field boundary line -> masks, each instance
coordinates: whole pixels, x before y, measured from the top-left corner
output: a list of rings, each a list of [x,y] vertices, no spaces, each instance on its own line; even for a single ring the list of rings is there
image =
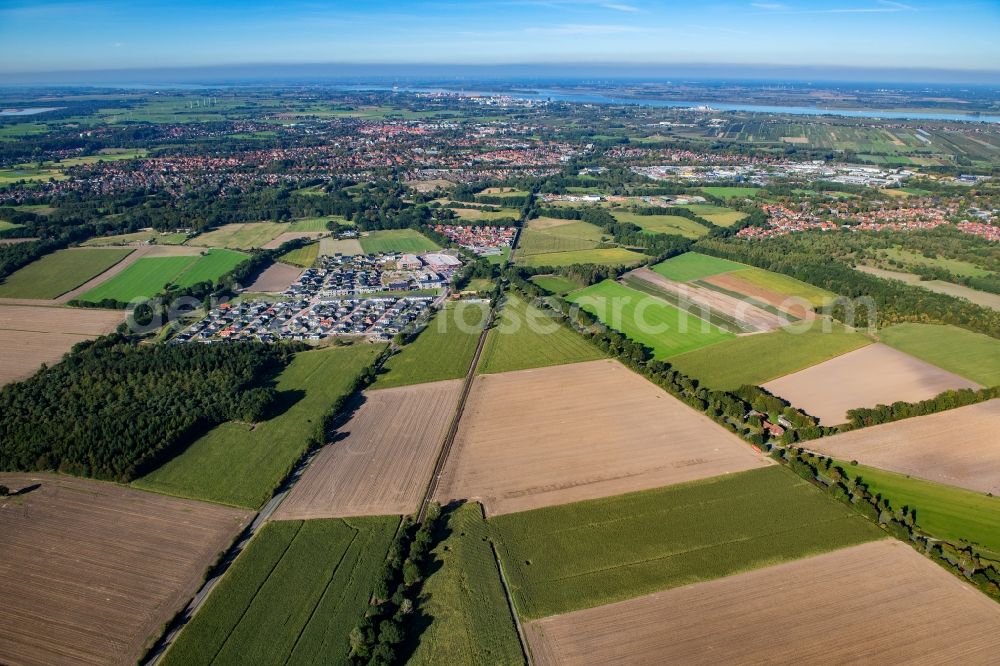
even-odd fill
[[[494,560],[512,619],[516,629],[522,653],[525,659],[527,666],[533,666],[533,661],[529,646],[516,610],[512,595],[508,584],[507,579],[494,542],[492,538],[489,541]],[[480,510],[484,511],[483,507],[480,503]],[[485,522],[485,513],[482,518]]]

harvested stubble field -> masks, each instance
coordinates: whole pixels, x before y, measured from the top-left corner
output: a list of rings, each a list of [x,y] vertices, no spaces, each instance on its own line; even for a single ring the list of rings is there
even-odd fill
[[[532,619],[592,607],[666,589],[717,578],[884,537],[879,527],[783,467],[773,466],[624,495],[491,517],[508,582],[522,618]]]
[[[847,411],[853,408],[892,404],[897,401],[914,402],[931,398],[947,390],[967,388],[979,389],[978,384],[882,344],[876,343],[842,355],[806,369],[766,383],[762,387],[820,419],[823,425],[836,425],[847,421]]]
[[[274,666],[285,664],[326,664],[349,665],[349,633],[363,615],[400,519],[394,516],[333,520],[268,522],[243,552],[166,654],[163,664],[191,666],[200,664]]]
[[[418,509],[462,388],[461,379],[365,392],[363,402],[348,422],[339,428],[335,441],[322,449],[276,513],[279,519],[305,519],[392,514],[396,515],[413,513]]]
[[[993,664],[1000,649],[1000,606],[901,542],[881,540],[763,569],[534,622],[525,628],[536,664],[750,664],[779,663],[898,664],[934,663]],[[776,623],[769,629],[760,625],[770,618]]]
[[[288,230],[289,223],[259,222],[251,223],[236,223],[223,225],[213,230],[200,235],[188,241],[187,245],[220,248],[247,249],[264,247],[267,243]]]
[[[285,291],[304,271],[298,267],[279,262],[275,262],[257,276],[253,283],[244,290],[253,293],[273,293]]]
[[[569,266],[575,264],[594,264],[612,266],[629,266],[638,264],[649,257],[646,255],[619,247],[601,248],[543,253],[524,256],[521,252],[519,243],[515,263],[531,267],[547,266],[552,267]]]
[[[4,543],[0,575],[0,662],[8,664],[134,664],[164,623],[195,593],[206,570],[249,520],[250,512],[188,500],[169,498],[103,482],[44,474],[0,474],[0,482],[14,490],[37,488],[0,500],[0,530]]]
[[[124,311],[94,310],[82,310],[54,307],[0,305],[0,386],[33,375],[43,363],[50,365],[55,364],[77,343],[109,333],[125,320]]]
[[[970,490],[1000,495],[1000,445],[996,434],[1000,431],[1000,398],[990,401],[925,416],[911,418],[819,439],[809,444],[810,448],[842,460],[856,460],[860,463]]]
[[[770,459],[756,454],[735,436],[615,361],[602,360],[477,377],[437,493],[439,500],[472,499],[482,501],[492,515],[612,495],[771,465]]]
[[[320,250],[319,254],[325,256],[332,256],[338,254],[349,256],[364,254],[364,250],[357,239],[349,239],[339,240],[328,237],[320,239]]]

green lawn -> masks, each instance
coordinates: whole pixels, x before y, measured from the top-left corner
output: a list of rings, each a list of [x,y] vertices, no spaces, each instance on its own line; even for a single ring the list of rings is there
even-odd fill
[[[652,592],[726,576],[880,538],[884,535],[875,525],[783,467],[776,466],[653,490],[499,516],[489,519],[498,536],[500,554],[520,615],[529,620],[628,599]]]
[[[851,478],[861,476],[874,493],[879,493],[888,498],[895,510],[906,506],[916,509],[916,521],[919,526],[938,538],[977,543],[1000,558],[1000,498],[992,497],[979,493],[860,465],[851,465],[841,461],[841,465]]]
[[[288,227],[288,232],[324,232],[328,231],[327,226],[327,222],[331,220],[342,222],[343,220],[337,216],[323,216],[325,217],[304,218],[293,220]]]
[[[487,256],[487,261],[493,265],[504,265],[508,260],[512,249],[508,246],[502,248],[500,255],[491,255]]]
[[[719,258],[694,252],[687,252],[650,267],[654,271],[667,278],[679,282],[686,282],[732,271],[746,269],[746,265],[724,259]]]
[[[811,328],[802,331],[801,325],[770,332],[738,337],[698,350],[672,357],[669,362],[678,370],[699,380],[701,384],[717,390],[733,390],[745,384],[759,385],[765,382],[809,367],[866,345],[872,342],[859,333],[849,330],[837,323],[833,323],[830,332],[823,332],[822,320],[814,320]]]
[[[400,519],[394,516],[322,520],[270,522],[257,534],[169,649],[162,663],[168,665],[246,664],[249,660],[258,665],[297,663],[349,664],[349,633],[364,613]]]
[[[244,253],[230,250],[218,249],[220,250],[211,250],[205,255],[198,258],[196,262],[176,277],[173,282],[180,287],[188,287],[201,282],[209,281],[214,282],[244,261],[249,256]]]
[[[315,263],[319,255],[320,244],[318,242],[311,243],[297,249],[288,252],[277,258],[282,262],[306,268],[312,267]]]
[[[188,241],[187,245],[221,248],[246,249],[260,248],[281,234],[289,230],[289,223],[259,222],[252,223],[241,223],[227,224],[198,236]]]
[[[565,294],[580,288],[582,286],[575,281],[559,275],[549,274],[551,275],[538,275],[531,278],[531,281],[540,287],[554,294]]]
[[[123,249],[64,249],[42,257],[8,276],[0,285],[0,298],[53,299],[83,284],[118,263],[133,251],[130,247]]]
[[[687,204],[679,207],[685,208],[702,218],[707,220],[718,226],[730,226],[744,219],[747,215],[741,212],[720,206],[709,204]]]
[[[523,256],[519,246],[516,256],[516,263],[530,267],[547,266],[557,267],[578,264],[594,264],[614,266],[637,264],[648,258],[647,255],[621,248],[608,248],[555,252]]]
[[[402,229],[399,230],[374,231],[360,238],[361,245],[366,254],[389,253],[394,253],[398,252],[420,254],[440,249],[438,245],[417,231],[410,229]]]
[[[214,281],[240,264],[248,256],[240,252],[225,250],[210,250],[206,255],[198,256],[144,257],[133,263],[120,273],[82,295],[81,301],[98,302],[107,299],[129,302],[138,298],[148,298],[161,293],[169,283],[185,288],[204,281]]]
[[[737,198],[754,197],[760,192],[760,188],[748,187],[702,187],[701,190],[713,196],[726,200]]]
[[[514,293],[508,293],[506,302],[494,327],[489,333],[479,368],[480,373],[496,373],[600,359],[606,355],[580,335],[554,320],[546,310],[532,306]]]
[[[451,209],[459,218],[472,221],[481,220],[492,220],[508,218],[512,219],[516,219],[520,218],[520,211],[510,208],[501,208],[498,210],[483,209],[471,206],[469,207],[453,208]]]
[[[954,326],[911,323],[903,323],[891,326],[880,331],[879,336],[881,342],[985,386],[1000,386],[1000,340]]]
[[[704,347],[732,338],[732,334],[653,296],[609,280],[605,281],[570,294],[567,300],[579,304],[582,309],[596,316],[605,324],[621,332],[633,340],[650,347],[655,358],[663,359]]]
[[[831,292],[803,282],[788,276],[758,268],[750,268],[733,273],[733,276],[757,286],[777,292],[789,297],[801,298],[815,307],[819,307],[836,298],[836,295]]]
[[[514,623],[502,588],[496,563],[489,540],[489,529],[483,518],[479,504],[464,504],[451,511],[446,510],[442,518],[447,536],[432,552],[438,568],[422,585],[420,610],[428,615],[431,623],[421,635],[407,664],[433,666],[444,664],[519,665],[524,662]]]
[[[383,388],[461,378],[467,375],[476,349],[489,306],[484,303],[459,302],[446,305],[445,309],[438,313],[416,339],[387,361],[373,388]]]
[[[709,229],[703,225],[684,217],[673,215],[643,215],[622,211],[613,211],[613,215],[619,222],[635,224],[652,233],[673,234],[679,235],[689,238],[699,238],[706,235]]]
[[[356,379],[375,359],[382,350],[382,346],[360,344],[356,346],[301,352],[278,377],[277,386],[284,410],[275,416],[255,425],[230,422],[215,427],[188,447],[184,452],[132,484],[137,488],[243,507],[257,508],[270,498],[274,490],[309,446],[324,413],[345,395]]]

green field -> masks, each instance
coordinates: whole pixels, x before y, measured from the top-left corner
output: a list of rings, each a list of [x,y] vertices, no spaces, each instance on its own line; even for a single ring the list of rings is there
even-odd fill
[[[688,252],[650,267],[654,271],[667,278],[679,282],[686,282],[736,270],[747,269],[746,265],[715,257],[694,252]]]
[[[734,276],[757,286],[783,294],[788,297],[802,298],[814,307],[820,307],[837,297],[831,292],[803,282],[782,274],[768,271],[758,268],[750,268],[734,273]]]
[[[881,342],[949,371],[986,386],[1000,385],[1000,340],[954,326],[911,323],[900,323],[881,330],[879,336]]]
[[[145,257],[136,261],[120,273],[82,295],[79,300],[96,303],[106,299],[128,302],[138,298],[149,298],[164,291],[167,285],[189,287],[200,282],[214,281],[234,268],[246,258],[246,254],[228,250],[211,250],[202,256]]]
[[[771,332],[738,337],[698,350],[670,358],[670,362],[676,369],[699,380],[701,384],[717,390],[734,390],[745,384],[756,385],[795,372],[869,344],[870,340],[859,334],[835,322],[829,332],[822,331],[822,320],[814,320],[812,327],[803,331],[800,325]]]
[[[130,247],[126,249],[64,249],[42,257],[8,276],[0,285],[0,298],[53,299],[78,287],[118,263],[133,251]]]
[[[726,200],[736,198],[755,197],[762,190],[752,187],[702,187],[701,190],[713,196]]]
[[[493,265],[505,265],[510,256],[511,249],[508,245],[502,248],[500,255],[489,255],[486,257],[488,262]]]
[[[673,215],[641,215],[624,211],[613,211],[614,217],[620,222],[634,224],[641,227],[646,231],[651,233],[674,234],[690,238],[699,238],[706,235],[709,229],[703,225],[684,217]]]
[[[90,239],[81,244],[86,247],[118,245],[137,243],[153,242],[160,245],[180,245],[187,239],[187,235],[183,233],[161,233],[154,230],[147,230],[132,233],[108,236],[101,236]]]
[[[565,364],[604,358],[604,354],[580,335],[554,320],[546,310],[532,306],[522,298],[512,293],[508,293],[506,302],[494,328],[489,332],[479,368],[480,373],[495,373]]]
[[[12,223],[5,220],[0,219],[0,232],[18,228],[22,227],[24,225]]]
[[[327,221],[334,220],[343,223],[343,219],[338,216],[323,216],[325,217],[304,218],[293,220],[288,227],[288,232],[327,232]]]
[[[499,516],[489,519],[499,537],[499,551],[520,615],[528,620],[628,599],[661,590],[717,578],[880,538],[884,534],[873,524],[786,469],[776,466],[631,494]]]
[[[570,294],[567,300],[579,304],[582,309],[598,317],[603,323],[621,332],[633,340],[651,348],[655,359],[662,359],[692,351],[733,337],[733,335],[660,299],[610,280],[605,281]]]
[[[202,234],[188,241],[188,245],[218,248],[249,249],[262,247],[288,230],[289,223],[259,222],[252,223],[237,223],[224,225],[216,229]]]
[[[744,219],[747,215],[744,213],[727,208],[710,204],[687,204],[679,207],[685,208],[702,218],[707,220],[718,226],[730,226]]]
[[[600,228],[587,222],[555,220],[547,218],[539,218],[529,221],[527,228],[521,232],[517,250],[518,255],[524,257],[537,254],[595,249],[601,241],[603,234]],[[546,226],[555,222],[558,226]]]
[[[647,259],[647,255],[621,248],[607,248],[545,253],[526,256],[522,255],[518,246],[515,263],[529,267],[548,266],[557,267],[578,264],[594,264],[614,266],[638,264]]]
[[[538,275],[531,278],[531,281],[540,287],[550,292],[562,295],[580,288],[582,286],[575,281],[559,275],[551,274],[549,275]]]
[[[364,613],[399,522],[398,516],[320,520],[269,522],[257,534],[169,649],[163,661],[165,665],[240,664],[276,665],[290,663],[349,664],[349,633]]]
[[[438,313],[416,339],[387,361],[373,388],[384,388],[460,378],[467,376],[477,346],[488,309],[488,304],[461,302],[447,304],[445,309]]]
[[[909,251],[899,248],[890,248],[877,251],[880,254],[885,254],[887,258],[901,263],[906,266],[912,266],[944,269],[959,277],[984,277],[992,275],[992,272],[970,262],[942,257],[930,258],[918,253]]]
[[[360,243],[366,254],[389,253],[407,253],[420,254],[440,249],[439,246],[425,236],[412,229],[402,229],[398,230],[374,231],[360,238]]]
[[[372,345],[358,345],[344,348],[334,348],[299,353],[278,378],[276,388],[279,393],[280,413],[258,424],[227,422],[214,428],[198,439],[180,454],[149,474],[135,481],[132,485],[142,489],[243,507],[256,508],[263,504],[309,446],[324,413],[333,407],[385,347]]]
[[[512,617],[502,588],[496,563],[489,540],[489,530],[478,504],[464,504],[452,510],[446,510],[442,517],[446,538],[433,550],[433,558],[440,566],[424,583],[421,589],[421,611],[428,615],[431,623],[421,635],[407,664],[433,666],[444,664],[489,665],[519,665],[525,663]]]
[[[312,267],[315,263],[319,255],[320,243],[314,242],[288,252],[280,256],[278,260],[282,262],[306,268]]]
[[[509,218],[514,219],[520,218],[520,211],[510,208],[501,208],[497,210],[484,209],[472,206],[450,209],[461,219],[473,221],[482,220],[492,220]]]

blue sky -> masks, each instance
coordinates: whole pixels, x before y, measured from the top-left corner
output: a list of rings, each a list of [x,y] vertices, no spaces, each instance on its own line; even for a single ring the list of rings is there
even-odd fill
[[[650,2],[646,0],[455,0],[397,2],[358,0],[351,2],[244,1],[108,2],[94,1],[0,0],[0,69],[1,73],[226,65],[248,63],[396,63],[489,64],[508,63],[723,63],[1000,70],[1000,0],[977,2],[926,0],[795,0]]]

